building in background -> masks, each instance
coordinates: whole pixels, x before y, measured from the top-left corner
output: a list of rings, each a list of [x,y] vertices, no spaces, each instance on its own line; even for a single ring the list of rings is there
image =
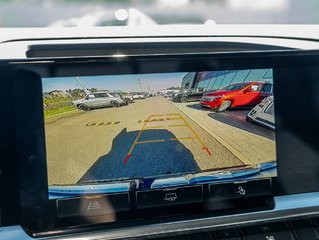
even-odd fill
[[[190,72],[188,73],[183,77],[181,85],[182,90],[188,90],[193,88],[195,83],[195,80],[197,76],[197,73],[195,72]]]
[[[183,90],[186,89],[188,90],[194,88],[202,88],[211,91],[221,89],[233,83],[249,82],[258,81],[263,81],[273,83],[273,73],[272,69],[247,69],[245,70],[236,70],[214,71],[207,71],[195,73],[196,72],[190,72],[186,74],[182,80],[181,86]]]

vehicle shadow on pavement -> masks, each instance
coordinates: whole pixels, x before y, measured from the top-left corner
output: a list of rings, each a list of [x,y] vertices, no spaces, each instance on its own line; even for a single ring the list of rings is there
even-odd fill
[[[248,132],[262,136],[271,140],[275,141],[275,132],[272,130],[254,123],[246,121],[246,116],[250,110],[244,109],[232,109],[224,112],[214,113],[209,113],[208,116],[218,121],[223,123],[240,129]]]
[[[193,104],[185,105],[189,108],[190,108],[198,110],[211,112],[212,111],[208,108],[205,108],[203,107],[199,104],[195,104],[197,103]]]
[[[113,139],[111,151],[105,155],[100,157],[81,178],[78,183],[95,180],[103,180],[125,178],[134,178],[167,174],[186,173],[198,172],[200,169],[195,160],[192,152],[185,147],[176,137],[173,133],[165,129],[151,129],[143,130],[139,136],[139,131],[127,132],[126,127]]]

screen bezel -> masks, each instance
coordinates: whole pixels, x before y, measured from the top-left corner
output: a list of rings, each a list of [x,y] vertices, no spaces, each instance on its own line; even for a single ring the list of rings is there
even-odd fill
[[[290,68],[304,66],[319,66],[318,51],[277,51],[265,53],[234,53],[212,54],[182,54],[166,56],[160,56],[100,57],[43,59],[14,61],[7,70],[15,73],[12,79],[13,84],[14,106],[15,111],[14,116],[16,137],[17,159],[20,175],[19,183],[20,193],[28,189],[37,189],[35,205],[36,203],[37,209],[21,207],[20,216],[20,221],[28,225],[36,223],[40,230],[39,224],[51,225],[55,228],[59,226],[63,227],[63,221],[57,224],[56,210],[52,200],[48,200],[47,179],[45,153],[44,125],[42,101],[42,94],[41,77],[49,77],[70,76],[79,75],[127,74],[196,71],[205,71],[256,68],[274,68],[274,78],[276,78],[278,68]],[[278,177],[273,179],[274,195],[282,195],[300,191],[299,187],[295,191],[282,189],[280,180],[281,176],[279,170]],[[23,102],[25,109],[32,109],[31,114],[27,111],[17,111],[21,104],[21,93],[27,90],[31,97]],[[275,99],[281,98],[276,94],[278,86],[274,79],[274,90]],[[301,191],[305,192],[319,189],[312,186]],[[276,133],[281,130],[281,124],[276,122]],[[276,110],[281,108],[275,100]],[[276,147],[278,150],[278,139],[276,135]],[[170,212],[165,212],[169,214],[161,217],[168,217]],[[24,123],[18,120],[24,118]],[[281,163],[277,159],[279,168]],[[183,206],[179,210],[183,212]]]

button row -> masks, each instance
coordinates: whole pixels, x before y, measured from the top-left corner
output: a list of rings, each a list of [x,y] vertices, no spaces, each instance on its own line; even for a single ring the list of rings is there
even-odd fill
[[[58,199],[57,201],[58,217],[84,216],[90,216],[114,214],[115,212],[126,211],[130,210],[130,198],[129,193],[118,193],[116,194],[112,194],[97,196],[82,197],[67,199]],[[204,191],[202,185],[195,185],[182,187],[141,191],[136,191],[136,209],[142,209],[160,207],[164,207],[187,204],[200,203],[204,201]],[[233,199],[253,197],[263,196],[267,196],[271,195],[271,184],[270,179],[261,179],[263,180],[246,181],[230,183],[213,184],[209,185],[209,201],[211,202],[222,201],[226,199]]]

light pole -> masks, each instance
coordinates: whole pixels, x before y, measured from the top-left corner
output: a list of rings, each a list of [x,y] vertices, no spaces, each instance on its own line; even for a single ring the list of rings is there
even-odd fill
[[[75,76],[75,77],[77,81],[83,89],[84,91],[87,95],[91,93],[91,91],[87,90],[83,84],[80,80],[79,77]]]
[[[141,82],[140,75],[138,75],[138,79],[137,80],[140,90],[142,90],[142,86]]]

